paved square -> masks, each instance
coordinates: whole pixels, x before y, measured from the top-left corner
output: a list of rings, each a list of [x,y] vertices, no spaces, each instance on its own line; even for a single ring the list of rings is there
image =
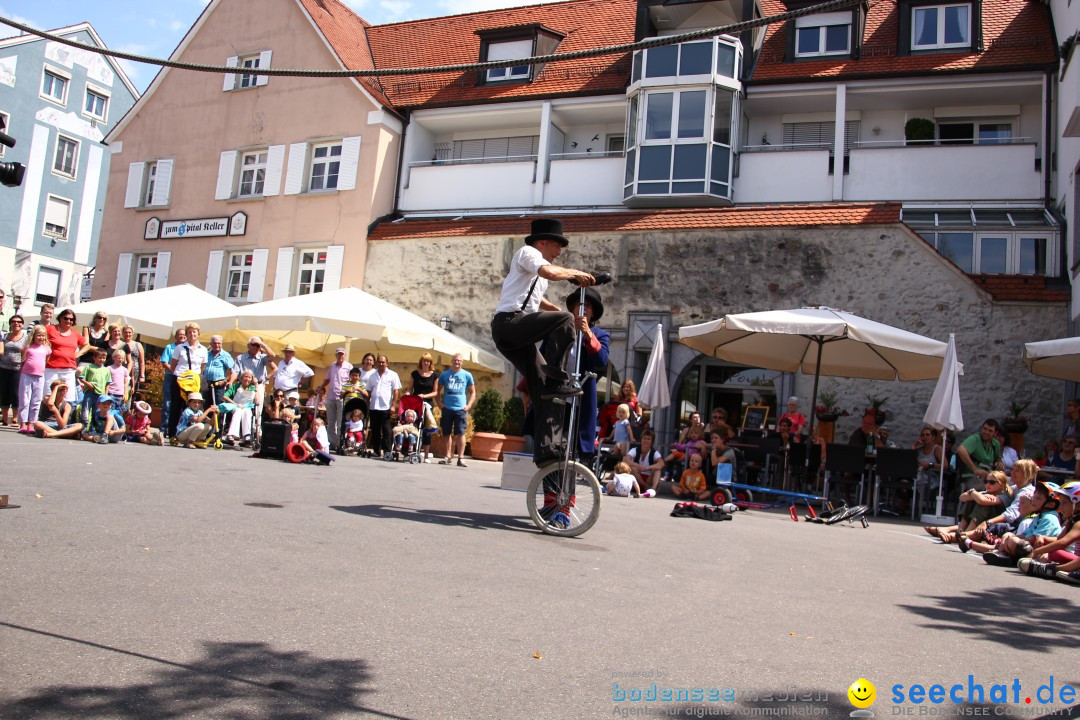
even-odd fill
[[[952,706],[893,705],[893,685],[983,684],[1022,682],[1028,696],[1049,679],[1079,687],[1077,588],[986,566],[981,560],[938,545],[909,522],[874,522],[869,528],[792,523],[784,512],[744,512],[723,524],[669,517],[671,499],[605,499],[598,525],[578,539],[555,539],[536,532],[526,515],[524,494],[498,489],[501,465],[472,461],[467,469],[344,458],[327,468],[251,459],[241,452],[98,445],[27,438],[0,432],[0,490],[22,507],[0,511],[0,718],[526,718],[605,717],[647,712],[655,716],[762,713],[798,706],[807,714],[848,717],[847,686],[862,676],[877,684],[876,716],[955,711]],[[616,700],[621,692],[649,691],[656,688],[731,688],[735,701],[638,702]],[[780,697],[810,692],[815,700],[785,703]]]

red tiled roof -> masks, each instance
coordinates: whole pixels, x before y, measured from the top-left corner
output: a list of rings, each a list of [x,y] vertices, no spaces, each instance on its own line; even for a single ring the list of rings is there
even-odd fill
[[[1067,289],[1048,288],[1045,276],[1038,275],[1032,276],[1000,275],[971,275],[973,280],[996,300],[1001,301],[1069,302],[1071,292]]]
[[[367,33],[378,68],[423,67],[479,62],[480,58],[480,31],[532,24],[539,24],[566,35],[555,52],[562,53],[633,42],[637,7],[636,0],[575,0],[566,2],[466,14],[369,27]],[[397,107],[453,105],[471,102],[621,92],[629,80],[629,53],[548,64],[533,82],[477,86],[477,72],[447,72],[382,78],[382,88]],[[321,0],[303,0],[309,4]]]
[[[567,233],[652,231],[732,228],[892,224],[899,222],[901,204],[896,203],[783,206],[754,206],[717,209],[660,210],[559,216]],[[368,236],[368,240],[527,234],[528,218],[515,217],[477,217],[461,219],[422,219],[380,223]]]
[[[972,70],[979,71],[1040,68],[1056,62],[1056,50],[1048,6],[1037,0],[987,0],[981,4],[984,53],[917,54],[897,57],[898,5],[888,0],[880,0],[869,6],[864,33],[861,59],[826,59],[818,61],[783,62],[787,31],[785,24],[776,24],[769,28],[753,77],[754,82],[771,81],[812,80],[884,75],[905,75]],[[788,10],[783,0],[762,0],[764,15],[771,15]]]
[[[351,70],[369,70],[375,68],[367,33],[371,25],[338,0],[299,0],[318,26],[345,67]],[[389,107],[392,105],[376,78],[357,78],[379,102]]]

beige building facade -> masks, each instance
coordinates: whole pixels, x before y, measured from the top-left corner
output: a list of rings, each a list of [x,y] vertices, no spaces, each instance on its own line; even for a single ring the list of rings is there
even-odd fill
[[[93,296],[99,298],[189,282],[229,301],[241,304],[362,284],[366,259],[366,227],[393,207],[394,179],[402,122],[381,100],[377,88],[349,78],[310,78],[256,75],[244,69],[297,68],[334,71],[358,61],[347,54],[356,50],[343,40],[354,31],[363,32],[360,19],[340,5],[302,0],[212,0],[172,56],[175,61],[237,68],[237,73],[227,75],[163,69],[143,97],[107,138],[112,161]]]

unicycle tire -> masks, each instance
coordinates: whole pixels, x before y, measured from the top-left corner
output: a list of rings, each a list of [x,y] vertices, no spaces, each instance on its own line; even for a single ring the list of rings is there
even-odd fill
[[[601,492],[599,483],[590,469],[576,462],[565,465],[561,462],[555,462],[538,469],[530,481],[527,493],[527,505],[530,517],[536,526],[546,534],[564,537],[575,537],[589,530],[599,517]],[[568,498],[562,491],[563,472],[573,473],[573,494]]]

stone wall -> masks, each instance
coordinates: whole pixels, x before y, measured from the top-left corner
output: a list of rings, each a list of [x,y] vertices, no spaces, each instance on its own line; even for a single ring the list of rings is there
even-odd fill
[[[1013,397],[1032,402],[1026,413],[1033,419],[1027,438],[1029,453],[1041,447],[1047,436],[1060,431],[1064,383],[1032,376],[1021,362],[1022,343],[1065,336],[1068,313],[1065,304],[998,303],[906,227],[897,225],[611,233],[574,235],[560,262],[573,267],[614,272],[615,285],[602,290],[606,308],[603,326],[613,332],[612,361],[624,377],[627,363],[626,340],[630,313],[653,313],[670,318],[668,348],[677,341],[678,327],[714,319],[727,313],[827,305],[944,341],[955,332],[959,358],[966,365],[960,394],[967,432],[975,431],[986,416],[1003,417]],[[400,303],[425,318],[452,317],[456,334],[490,349],[488,325],[508,263],[522,238],[489,236],[439,239],[378,240],[370,242],[365,290]],[[906,446],[916,435],[935,382],[892,382],[823,378],[820,388],[837,392],[846,408],[862,407],[868,394],[889,398],[891,437]],[[692,355],[677,350],[669,355],[669,376],[675,382]],[[797,376],[793,387],[807,412],[813,378]],[[844,438],[859,425],[855,416],[837,423],[837,438]],[[547,299],[561,304],[571,286],[551,286]],[[511,379],[495,384],[507,393]],[[644,368],[631,368],[630,377],[639,377]]]

